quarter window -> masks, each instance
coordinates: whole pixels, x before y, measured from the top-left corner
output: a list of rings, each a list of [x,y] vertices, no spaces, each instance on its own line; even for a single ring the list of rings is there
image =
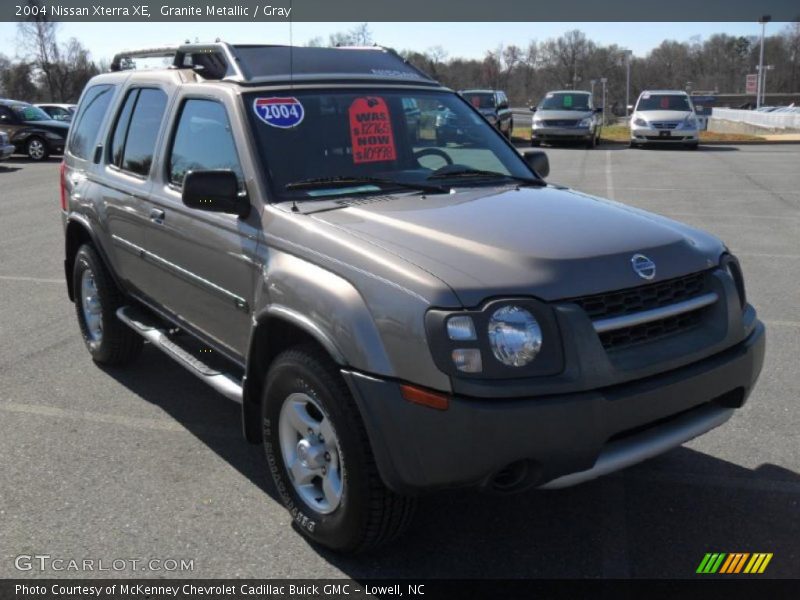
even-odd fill
[[[173,139],[168,166],[169,182],[180,187],[187,172],[202,170],[232,170],[242,182],[243,177],[225,107],[220,102],[198,99],[187,99],[183,105]]]
[[[97,85],[87,90],[82,101],[79,113],[75,120],[68,150],[74,156],[85,159],[90,156],[103,120],[109,107],[113,92],[113,85]]]
[[[145,176],[149,173],[152,162],[156,142],[167,101],[167,95],[160,89],[143,88],[131,91],[120,114],[112,141],[112,158],[117,166],[126,171]],[[132,103],[132,113],[128,119],[125,114],[130,102]]]

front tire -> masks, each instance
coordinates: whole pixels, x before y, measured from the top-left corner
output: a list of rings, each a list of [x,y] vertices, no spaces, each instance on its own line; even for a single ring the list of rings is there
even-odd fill
[[[354,553],[377,547],[398,537],[410,523],[416,503],[414,499],[397,495],[385,487],[378,472],[363,422],[348,388],[330,359],[311,345],[285,351],[274,360],[267,375],[262,400],[262,416],[264,449],[271,474],[282,502],[292,516],[294,524],[304,535],[322,545],[341,552]]]
[[[36,137],[30,137],[25,144],[25,148],[28,158],[34,161],[45,161],[49,156],[49,150],[46,143],[42,138]]]
[[[142,350],[143,338],[130,329],[116,317],[116,310],[124,304],[124,299],[105,266],[92,246],[85,244],[79,248],[75,258],[72,279],[78,323],[88,351],[95,362],[106,365],[122,365],[133,361]]]

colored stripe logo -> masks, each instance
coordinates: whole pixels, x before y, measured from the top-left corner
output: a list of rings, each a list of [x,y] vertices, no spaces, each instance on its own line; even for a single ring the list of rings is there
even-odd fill
[[[702,574],[763,574],[767,566],[773,557],[773,553],[706,553],[695,573]]]

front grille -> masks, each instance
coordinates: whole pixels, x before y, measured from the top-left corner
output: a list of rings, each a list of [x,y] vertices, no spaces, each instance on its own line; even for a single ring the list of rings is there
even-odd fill
[[[696,297],[707,291],[706,279],[709,272],[700,272],[672,279],[618,291],[581,297],[569,300],[581,306],[592,321],[628,315],[644,311],[667,306]],[[653,340],[689,329],[699,324],[707,312],[707,307],[655,321],[599,333],[603,346],[608,349],[615,349]]]
[[[657,129],[674,129],[678,127],[679,122],[668,122],[652,122],[653,127]]]
[[[578,120],[567,120],[561,119],[563,120],[544,120],[544,125],[552,127],[568,127],[575,126],[578,122]]]
[[[683,140],[685,136],[677,136],[673,135],[668,137],[652,136],[649,135],[644,137],[648,140],[655,141],[672,141]]]

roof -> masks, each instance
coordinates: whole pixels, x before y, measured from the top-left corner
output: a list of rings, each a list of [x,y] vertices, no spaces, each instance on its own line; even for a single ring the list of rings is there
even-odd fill
[[[643,90],[640,94],[652,94],[673,95],[688,95],[686,91],[680,90]]]
[[[335,48],[301,47],[274,45],[232,45],[222,42],[210,44],[188,44],[176,47],[154,48],[117,53],[112,62],[112,71],[127,70],[134,65],[133,60],[140,57],[173,56],[172,69],[192,69],[205,80],[221,80],[233,82],[243,85],[272,83],[338,81],[389,81],[438,86],[437,82],[405,60],[392,50],[380,47],[351,47]]]
[[[26,106],[30,106],[31,104],[27,102],[14,100],[10,99],[0,99],[0,104],[7,106],[18,105]]]
[[[571,89],[569,90],[556,90],[548,91],[547,94],[582,94],[591,95],[591,91],[585,90],[577,90]]]
[[[481,89],[468,89],[464,90],[460,90],[459,93],[462,94],[472,94],[476,93],[491,94],[495,93],[495,91],[499,91],[501,90]]]

